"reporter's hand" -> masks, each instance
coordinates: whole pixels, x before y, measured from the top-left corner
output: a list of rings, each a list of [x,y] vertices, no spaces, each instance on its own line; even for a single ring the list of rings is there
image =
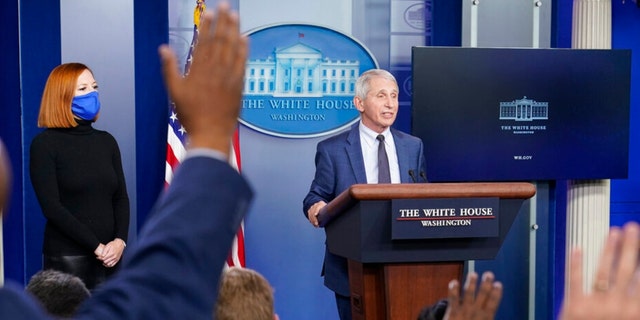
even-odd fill
[[[640,319],[640,272],[638,263],[640,243],[640,226],[635,222],[629,222],[621,229],[617,227],[612,227],[608,236],[599,261],[592,292],[586,292],[582,281],[583,271],[582,250],[574,249],[571,257],[569,281],[569,290],[563,302],[559,319],[565,320],[588,319]]]
[[[459,282],[456,280],[452,280],[449,285],[449,303],[444,318],[446,320],[467,320],[471,319],[486,320],[494,319],[500,302],[502,297],[502,284],[494,279],[494,274],[488,271],[483,273],[482,280],[479,289],[476,295],[476,289],[478,277],[477,273],[471,272],[468,274],[463,291],[464,296],[460,296]]]
[[[230,11],[228,3],[218,4],[216,14],[207,10],[203,15],[197,42],[194,48],[193,59],[188,75],[183,77],[179,74],[176,56],[168,46],[164,45],[159,48],[163,66],[163,75],[171,98],[174,103],[181,122],[189,134],[189,148],[207,148],[216,150],[228,156],[231,148],[232,135],[235,131],[240,109],[247,53],[247,38],[239,33],[238,14]]]

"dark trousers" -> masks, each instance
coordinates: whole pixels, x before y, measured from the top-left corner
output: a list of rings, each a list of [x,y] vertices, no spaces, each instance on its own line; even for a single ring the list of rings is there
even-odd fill
[[[56,270],[77,276],[84,282],[86,287],[91,291],[104,281],[115,272],[119,264],[118,264],[113,268],[107,268],[103,266],[101,261],[94,256],[53,256],[43,255],[43,270],[52,269]]]
[[[350,297],[340,295],[336,293],[335,296],[338,312],[340,319],[341,320],[351,320],[352,318],[351,304]]]

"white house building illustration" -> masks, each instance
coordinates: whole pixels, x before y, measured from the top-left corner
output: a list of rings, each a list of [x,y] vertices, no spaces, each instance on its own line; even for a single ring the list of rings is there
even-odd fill
[[[323,56],[322,52],[305,44],[299,42],[291,46],[279,49],[275,48],[273,54],[263,59],[250,59],[247,64],[245,78],[244,95],[270,95],[274,97],[311,97],[334,96],[352,96],[355,92],[355,84],[359,74],[359,60],[333,60]]]
[[[520,99],[509,102],[500,102],[500,114],[499,119],[502,120],[529,121],[536,120],[548,120],[548,102],[538,102],[529,98],[528,100],[526,96]]]

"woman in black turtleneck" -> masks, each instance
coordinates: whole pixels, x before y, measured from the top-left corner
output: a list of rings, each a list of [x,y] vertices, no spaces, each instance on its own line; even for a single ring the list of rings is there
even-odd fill
[[[73,274],[81,278],[89,289],[93,289],[115,272],[126,244],[129,224],[129,203],[118,144],[109,132],[94,129],[91,124],[96,120],[100,107],[96,82],[90,69],[82,63],[67,63],[54,68],[47,81],[43,94],[37,126],[47,128],[33,139],[30,151],[30,176],[36,194],[46,220],[43,248],[43,269],[54,269]]]

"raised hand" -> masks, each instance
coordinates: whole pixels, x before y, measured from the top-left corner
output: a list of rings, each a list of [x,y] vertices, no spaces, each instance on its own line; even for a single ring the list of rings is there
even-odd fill
[[[160,47],[164,78],[171,98],[174,102],[181,122],[189,134],[189,148],[208,148],[217,150],[228,156],[230,149],[231,137],[236,128],[240,108],[248,46],[247,38],[240,34],[237,13],[231,12],[228,4],[224,2],[218,5],[215,16],[210,10],[204,13],[199,31],[198,40],[194,50],[192,63],[188,75],[183,77],[179,74],[176,57],[172,50],[166,45]]]

